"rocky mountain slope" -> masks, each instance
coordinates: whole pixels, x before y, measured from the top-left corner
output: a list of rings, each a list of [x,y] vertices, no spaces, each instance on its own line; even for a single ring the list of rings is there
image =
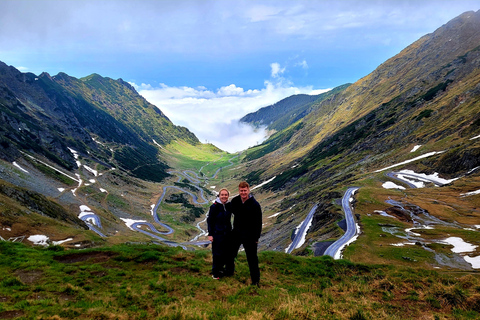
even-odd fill
[[[77,79],[61,73],[53,77],[45,73],[39,76],[29,73],[23,73],[0,62],[0,112],[2,123],[1,129],[0,157],[10,161],[20,156],[20,150],[39,154],[68,170],[75,167],[74,155],[67,148],[71,148],[85,156],[89,155],[101,162],[113,164],[139,178],[157,181],[161,181],[166,175],[166,165],[158,159],[159,151],[155,143],[164,146],[173,140],[179,139],[194,145],[199,143],[196,137],[185,128],[174,126],[159,109],[149,103],[142,97],[127,83],[120,79],[115,81],[95,74],[82,79]]]
[[[277,236],[295,228],[315,203],[320,203],[307,236],[306,244],[338,238],[343,232],[336,224],[342,216],[338,201],[346,187],[351,185],[362,186],[358,198],[368,198],[369,205],[357,201],[357,206],[367,208],[373,212],[362,212],[366,215],[389,208],[384,201],[391,197],[411,197],[422,203],[421,191],[388,191],[381,187],[386,178],[381,169],[423,155],[422,160],[409,162],[397,169],[409,169],[426,174],[436,173],[446,179],[463,177],[442,190],[455,190],[459,199],[462,187],[468,186],[464,192],[480,189],[478,178],[480,157],[480,11],[464,13],[433,32],[423,37],[381,65],[374,71],[342,91],[318,103],[312,111],[288,127],[276,133],[261,145],[247,151],[248,169],[247,176],[261,182],[276,177],[265,186],[278,197],[279,192],[286,197],[281,203],[265,198],[272,212],[280,212],[266,229],[264,247],[284,250],[291,238]],[[456,208],[447,219],[454,219],[455,213],[471,217],[468,226],[479,225],[478,196],[431,209],[439,213]],[[439,203],[443,200],[429,193],[429,197]],[[280,118],[267,118],[271,124]],[[383,194],[383,198],[374,196],[371,192]],[[292,110],[298,106],[292,104]]]

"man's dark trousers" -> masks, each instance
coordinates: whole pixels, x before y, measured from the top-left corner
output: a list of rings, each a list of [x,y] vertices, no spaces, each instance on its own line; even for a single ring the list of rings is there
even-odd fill
[[[241,244],[243,246],[246,254],[247,260],[249,267],[252,284],[258,284],[260,280],[259,262],[257,252],[257,242],[253,240],[243,240],[239,239],[234,236],[232,243],[232,251],[233,255],[232,259],[235,259]]]

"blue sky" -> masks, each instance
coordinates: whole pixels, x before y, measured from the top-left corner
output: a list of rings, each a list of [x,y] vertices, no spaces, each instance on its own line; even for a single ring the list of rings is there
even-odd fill
[[[228,151],[238,151],[262,141],[265,135],[262,130],[255,132],[238,124],[238,119],[244,115],[295,93],[316,93],[349,82],[354,82],[373,71],[379,65],[425,34],[429,33],[465,11],[480,10],[479,0],[434,1],[428,0],[353,1],[301,0],[296,1],[162,0],[84,1],[0,0],[0,60],[25,72],[39,74],[44,71],[54,75],[61,71],[79,78],[94,73],[115,79],[121,78],[133,84],[142,95],[161,109],[175,124],[186,126],[196,134],[202,142],[211,142]]]

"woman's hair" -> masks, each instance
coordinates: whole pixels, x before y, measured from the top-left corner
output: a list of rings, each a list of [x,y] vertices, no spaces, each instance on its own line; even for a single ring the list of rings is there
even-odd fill
[[[240,182],[239,187],[240,188],[250,188],[249,184],[245,181],[241,181],[243,182]]]
[[[227,190],[229,189],[223,188],[219,191],[218,195],[219,193],[219,196],[222,191],[226,191],[228,195],[230,195],[229,191]]]

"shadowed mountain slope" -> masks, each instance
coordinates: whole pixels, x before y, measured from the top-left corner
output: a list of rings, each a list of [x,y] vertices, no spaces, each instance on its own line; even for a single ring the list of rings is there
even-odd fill
[[[19,151],[40,154],[68,170],[75,167],[75,158],[68,148],[72,148],[83,155],[94,158],[103,163],[110,163],[142,179],[159,181],[165,177],[166,165],[159,160],[159,151],[154,142],[164,146],[174,140],[181,140],[194,145],[199,143],[198,139],[185,128],[173,125],[165,115],[156,107],[149,103],[142,97],[127,83],[122,80],[112,80],[95,74],[82,79],[77,79],[61,73],[53,77],[45,73],[39,76],[29,73],[22,73],[0,62],[0,112],[2,123],[1,129],[0,157],[12,161],[20,155]]]

